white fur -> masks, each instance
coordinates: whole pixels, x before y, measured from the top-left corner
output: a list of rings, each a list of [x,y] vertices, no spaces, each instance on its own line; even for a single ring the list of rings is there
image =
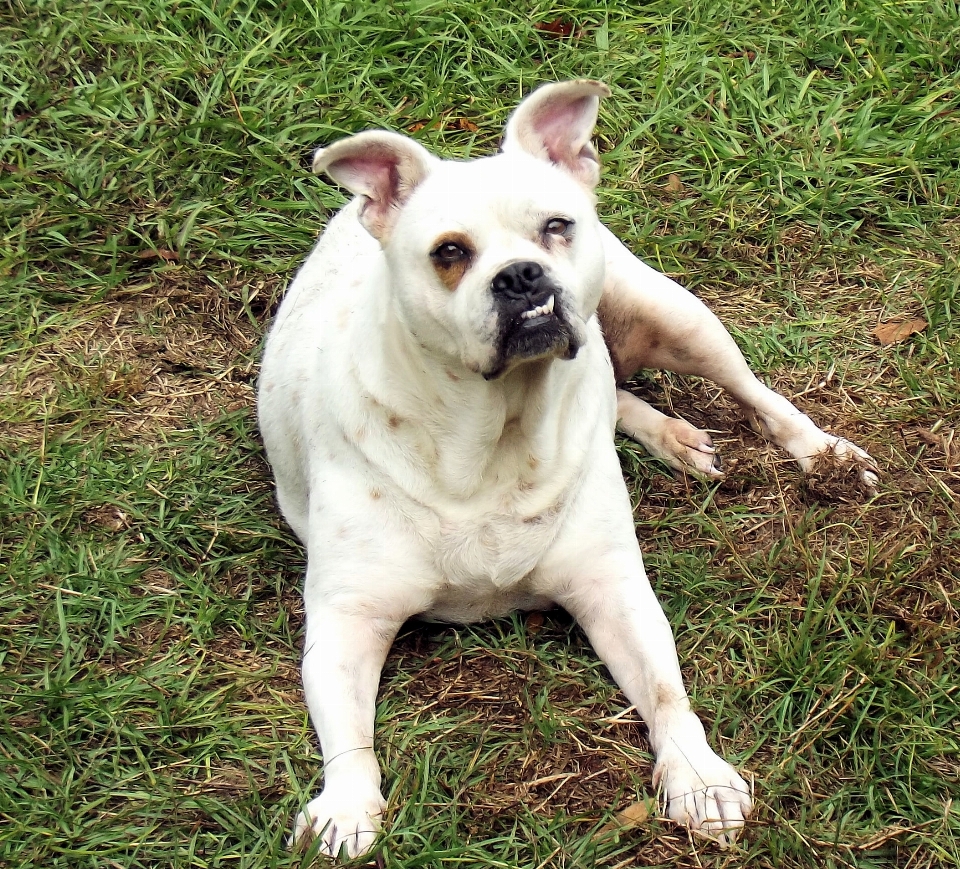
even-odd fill
[[[371,848],[384,806],[372,740],[379,672],[396,631],[411,616],[471,621],[522,609],[561,604],[577,618],[623,690],[646,720],[668,816],[725,841],[733,839],[751,808],[749,789],[733,768],[713,753],[685,695],[670,629],[647,580],[613,441],[618,401],[609,359],[595,313],[604,283],[609,243],[596,217],[590,185],[592,152],[579,140],[594,121],[600,92],[591,82],[556,86],[557,116],[541,90],[529,119],[522,104],[511,125],[531,147],[468,163],[424,161],[409,149],[392,155],[391,136],[345,141],[317,155],[322,169],[332,153],[360,197],[335,217],[290,287],[266,343],[260,386],[260,420],[283,513],[306,547],[304,688],[324,756],[325,787],[296,820],[293,839],[321,835],[325,854],[355,856]],[[575,359],[514,360],[496,380],[483,378],[495,353],[496,315],[490,283],[499,270],[517,261],[534,261],[563,288],[564,312],[583,343]],[[437,239],[450,230],[466,234],[477,245],[473,264],[452,293],[439,279],[428,255]],[[571,243],[543,244],[539,228],[555,214],[576,221]],[[568,144],[556,119],[571,115],[571,98],[583,113]],[[535,155],[541,123],[549,132],[552,161]]]

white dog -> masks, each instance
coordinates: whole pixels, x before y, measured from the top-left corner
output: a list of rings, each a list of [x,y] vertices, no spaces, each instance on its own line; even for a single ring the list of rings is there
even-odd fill
[[[317,152],[313,165],[357,196],[335,217],[290,287],[267,341],[260,384],[259,416],[284,515],[306,547],[304,689],[323,752],[325,785],[296,820],[293,838],[320,835],[323,853],[360,855],[372,847],[384,808],[374,744],[375,702],[381,668],[398,628],[413,616],[465,622],[558,604],[573,614],[648,728],[658,785],[669,817],[722,841],[732,840],[751,811],[750,790],[735,770],[712,751],[685,694],[671,631],[645,575],[629,500],[614,447],[615,424],[675,468],[719,475],[709,436],[685,423],[665,416],[615,385],[642,366],[703,375],[729,390],[758,429],[808,468],[825,452],[856,463],[866,484],[876,483],[874,462],[862,450],[825,432],[753,376],[728,333],[696,298],[631,255],[597,220],[593,190],[600,174],[591,136],[605,84],[575,81],[542,87],[522,103],[507,124],[502,154],[467,162],[440,161],[407,137],[380,131],[360,133]]]

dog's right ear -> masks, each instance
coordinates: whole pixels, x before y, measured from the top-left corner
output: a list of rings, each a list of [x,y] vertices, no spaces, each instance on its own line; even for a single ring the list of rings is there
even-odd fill
[[[419,184],[425,179],[436,159],[420,145],[407,137],[387,131],[367,131],[341,140],[328,147],[317,150],[313,160],[313,172],[325,173],[333,180],[364,200],[361,207],[360,221],[373,236],[383,243],[388,237],[400,208]]]

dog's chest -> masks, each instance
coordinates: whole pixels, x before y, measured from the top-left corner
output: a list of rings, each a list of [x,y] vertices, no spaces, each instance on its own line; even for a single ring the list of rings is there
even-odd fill
[[[536,567],[556,535],[556,516],[551,514],[524,519],[514,514],[489,514],[470,521],[441,520],[434,551],[436,566],[443,581],[435,591],[433,604],[424,616],[453,621],[472,621],[504,614],[513,610],[541,608],[549,604],[535,594],[533,577]]]
[[[485,481],[473,497],[457,503],[454,509],[447,510],[439,502],[436,517],[434,551],[436,564],[448,587],[479,592],[486,589],[502,591],[518,584],[533,571],[556,536],[572,480],[558,468],[543,468],[531,444],[514,434],[501,437],[496,453],[496,459],[485,467],[482,477]]]
[[[556,534],[555,523],[556,509],[523,518],[516,514],[490,514],[467,521],[440,520],[439,537],[435,550],[437,565],[447,582],[454,586],[475,588],[487,584],[494,588],[502,589],[517,583],[533,570]]]

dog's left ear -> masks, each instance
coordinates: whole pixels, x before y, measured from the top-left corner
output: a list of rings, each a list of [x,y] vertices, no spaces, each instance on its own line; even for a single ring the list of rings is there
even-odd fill
[[[600,171],[599,159],[591,141],[593,130],[596,123],[600,99],[610,95],[610,87],[599,81],[582,79],[542,86],[520,103],[510,118],[504,132],[502,149],[505,153],[520,150],[553,163],[571,174],[586,187],[593,188],[598,183]]]

